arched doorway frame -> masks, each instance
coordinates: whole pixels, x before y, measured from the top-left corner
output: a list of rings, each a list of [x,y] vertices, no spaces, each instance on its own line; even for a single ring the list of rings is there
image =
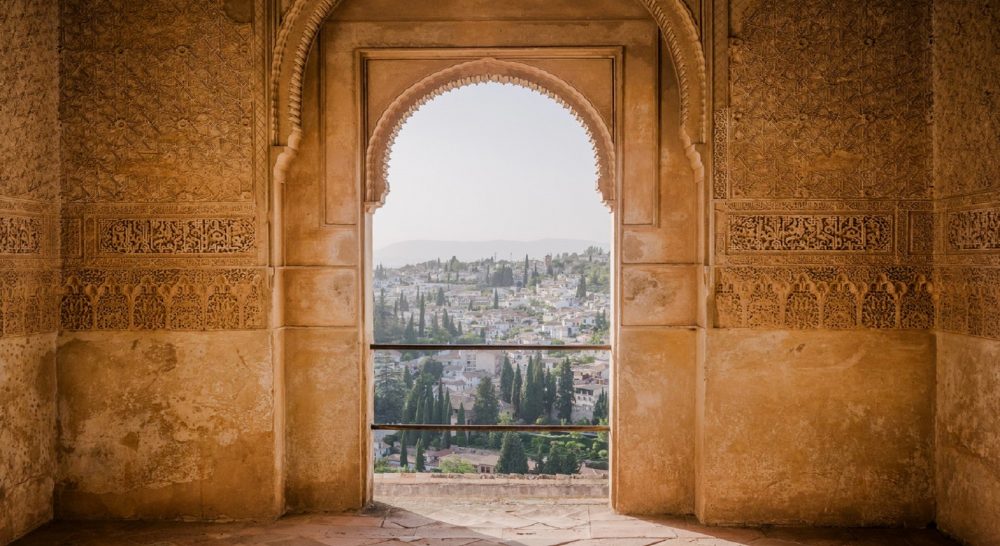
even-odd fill
[[[627,234],[617,233],[614,263],[622,269],[614,273],[620,300],[635,301],[630,314],[626,305],[614,327],[632,329],[629,356],[639,371],[626,384],[626,389],[645,391],[662,386],[662,370],[651,359],[663,354],[650,349],[650,337],[656,328],[675,328],[665,332],[684,345],[677,358],[686,362],[676,372],[693,376],[696,328],[704,324],[704,311],[696,302],[702,300],[700,253],[703,205],[695,202],[703,191],[704,171],[701,160],[706,131],[704,59],[692,18],[680,0],[639,0],[650,12],[663,37],[664,78],[669,80],[660,93],[668,112],[660,140],[663,165],[662,175],[672,182],[653,192],[663,202],[685,201],[686,205],[671,205],[669,227],[630,225]],[[278,277],[273,294],[272,327],[305,326],[301,321],[284,324],[282,315],[296,298],[284,295],[299,279],[326,282],[336,273],[297,268],[295,278],[282,274],[285,265],[282,189],[306,134],[302,129],[303,89],[307,61],[324,20],[341,2],[309,2],[305,0],[293,3],[287,11],[279,34],[272,75],[272,149],[274,165],[269,215],[271,266]],[[658,491],[657,498],[672,497],[671,505],[635,499],[615,508],[631,513],[692,512],[694,475],[692,454],[684,453],[682,464],[673,470],[683,471],[682,491]],[[635,487],[649,478],[642,473],[659,465],[646,458],[629,471],[629,481],[612,482],[612,500],[616,499],[615,489],[638,492],[629,497],[642,496]],[[294,434],[294,425],[286,430],[281,409],[275,415],[278,492],[280,498],[285,476],[283,435]],[[275,336],[275,401],[278,408],[285,404],[281,375],[287,346],[279,334]],[[630,411],[634,418],[637,408],[647,407],[653,398],[640,391]],[[686,437],[667,440],[673,446],[695,444],[688,427],[681,429]],[[316,284],[305,283],[295,289],[299,300]],[[657,243],[668,233],[676,234],[677,245]],[[371,232],[370,212],[358,227],[364,233]],[[615,428],[623,413],[612,409]],[[365,458],[367,446],[362,445],[358,460]],[[653,422],[665,422],[659,410]],[[309,502],[298,509],[323,505]],[[368,294],[360,294],[359,301],[368,301]],[[684,218],[695,220],[679,227]],[[361,188],[362,196],[369,193],[367,186]]]

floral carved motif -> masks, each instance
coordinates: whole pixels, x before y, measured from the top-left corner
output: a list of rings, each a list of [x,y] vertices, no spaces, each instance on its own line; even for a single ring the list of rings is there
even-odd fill
[[[98,221],[98,251],[102,253],[129,254],[227,254],[252,252],[255,247],[255,220],[251,218],[215,218],[161,219],[141,218],[137,219],[102,219]]]
[[[1000,269],[992,268],[957,267],[943,267],[936,271],[936,283],[943,286],[938,313],[938,328],[944,331],[996,339],[1000,339]]]
[[[59,310],[61,326],[67,330],[141,330],[162,329],[185,330],[261,329],[265,327],[266,292],[263,272],[257,269],[187,270],[161,270],[79,270],[65,274]]]
[[[728,217],[727,249],[732,252],[888,252],[892,249],[893,217],[887,214],[878,215],[758,214],[753,215],[733,214]]]
[[[973,210],[955,211],[947,213],[946,228],[946,235],[947,251],[963,251],[982,250],[991,251],[1000,250],[1000,209],[986,209],[984,210]]]
[[[0,218],[0,254],[40,254],[42,247],[41,243],[43,224],[40,218],[9,216]]]
[[[853,329],[925,329],[933,327],[935,311],[930,271],[916,268],[856,268],[811,267],[807,268],[727,268],[716,271],[716,326],[726,328]]]

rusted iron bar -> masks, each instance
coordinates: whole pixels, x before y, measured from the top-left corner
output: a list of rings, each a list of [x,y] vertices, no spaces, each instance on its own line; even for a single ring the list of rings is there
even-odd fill
[[[576,344],[556,345],[534,344],[398,344],[374,343],[370,345],[370,350],[424,351],[466,350],[477,351],[587,351],[598,350],[607,351],[611,350],[611,345],[591,344]]]
[[[611,427],[604,425],[468,425],[418,424],[392,424],[376,423],[371,425],[371,430],[394,430],[407,431],[411,430],[422,431],[459,431],[482,432],[609,432]]]

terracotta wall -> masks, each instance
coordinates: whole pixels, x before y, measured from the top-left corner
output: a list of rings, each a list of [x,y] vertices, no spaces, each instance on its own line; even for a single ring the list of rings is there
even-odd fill
[[[264,98],[264,1],[245,0],[67,1],[61,3],[60,95],[63,214],[63,294],[59,310],[59,439],[61,454],[56,507],[59,516],[87,518],[244,518],[276,514],[274,412],[266,264],[265,198],[268,166]]]
[[[0,14],[0,196],[0,544],[4,544],[51,519],[55,454],[55,349],[57,325],[54,318],[59,262],[59,215],[58,192],[59,154],[58,93],[58,11],[56,3],[30,0],[5,2]]]
[[[940,288],[937,343],[937,438],[936,453],[938,525],[947,532],[976,545],[1000,543],[1000,266],[1000,120],[1000,29],[1000,2],[993,0],[937,0],[934,7],[934,53],[936,236],[936,283]]]
[[[933,519],[933,339],[928,332],[934,320],[931,286],[931,145],[930,2],[761,0],[717,3],[713,49],[715,99],[712,188],[714,289],[702,384],[698,515],[712,523],[925,524]]]

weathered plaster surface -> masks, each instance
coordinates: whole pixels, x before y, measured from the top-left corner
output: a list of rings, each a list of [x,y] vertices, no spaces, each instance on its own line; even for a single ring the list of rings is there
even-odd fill
[[[288,430],[286,500],[289,511],[332,511],[356,508],[363,503],[362,483],[367,471],[364,464],[362,439],[358,432],[363,416],[362,366],[357,331],[345,329],[311,328],[305,329],[284,329],[286,358],[285,367]]]
[[[0,339],[0,544],[5,544],[52,518],[52,497],[55,466],[55,334],[41,334]]]
[[[940,332],[937,336],[937,415],[936,448],[938,511],[937,521],[941,529],[974,545],[1000,544],[1000,394],[1000,342]]]
[[[933,441],[934,339],[926,332],[854,332],[849,338],[837,332],[713,330],[708,338],[704,388],[703,447],[698,516],[705,522],[720,524],[766,523],[824,525],[924,525],[933,520]]]
[[[62,335],[58,352],[60,469],[57,490],[57,516],[71,518],[241,519],[273,516],[273,410],[270,335],[262,331],[210,333],[180,332],[138,333],[83,333]]]

